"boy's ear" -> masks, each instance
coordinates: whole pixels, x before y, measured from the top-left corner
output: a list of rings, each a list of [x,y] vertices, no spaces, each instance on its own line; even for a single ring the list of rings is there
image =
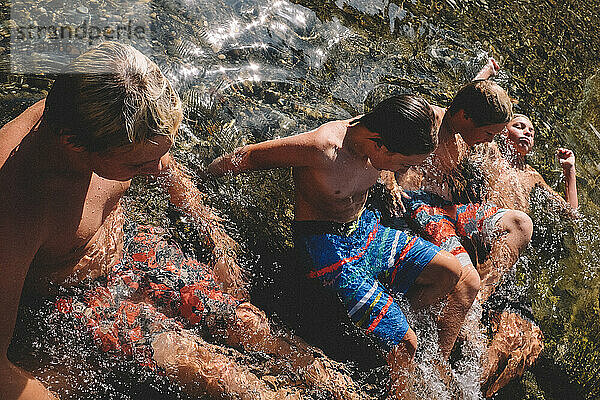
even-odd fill
[[[472,118],[466,113],[464,109],[460,109],[458,113],[459,116],[466,121]]]
[[[61,145],[67,148],[72,151],[77,152],[82,152],[86,150],[81,146],[76,144],[75,143],[74,139],[75,135],[69,133],[71,132],[66,130],[61,130],[60,135],[60,141]]]

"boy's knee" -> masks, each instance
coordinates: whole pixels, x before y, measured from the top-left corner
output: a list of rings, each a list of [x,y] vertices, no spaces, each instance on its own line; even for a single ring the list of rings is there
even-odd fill
[[[182,367],[185,369],[188,363],[205,358],[206,349],[202,347],[203,341],[195,336],[183,332],[167,331],[159,334],[153,339],[151,343],[153,358],[159,368],[163,369],[170,375],[176,375]]]
[[[463,272],[463,268],[459,260],[453,255],[445,251],[438,253],[444,257],[439,257],[440,272],[438,276],[439,282],[451,290],[453,288],[457,285],[461,278]]]
[[[480,288],[481,283],[479,274],[473,265],[468,265],[463,268],[463,272],[461,278],[466,289],[470,297],[475,298]]]
[[[403,349],[409,356],[411,360],[416,353],[417,346],[418,344],[418,340],[416,335],[414,331],[409,327],[404,336],[401,340],[399,344]]]
[[[264,312],[249,302],[243,302],[236,309],[236,316],[239,324],[246,330],[258,335],[261,333],[267,335],[270,331],[269,322]]]
[[[513,242],[517,245],[518,249],[521,250],[530,242],[533,232],[533,223],[530,217],[523,212],[515,210],[509,210],[504,214],[500,220],[500,227],[511,237]]]
[[[227,333],[230,344],[241,345],[244,347],[252,347],[267,340],[271,336],[270,325],[265,313],[249,302],[239,304],[235,311],[235,320],[234,324],[230,326]]]

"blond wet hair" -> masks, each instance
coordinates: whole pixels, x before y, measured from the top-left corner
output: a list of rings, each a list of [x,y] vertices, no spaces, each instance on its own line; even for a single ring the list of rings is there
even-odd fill
[[[47,97],[44,111],[43,120],[60,135],[68,135],[69,142],[90,152],[102,152],[133,143],[141,143],[157,135],[166,135],[173,141],[183,116],[180,98],[155,63],[133,47],[113,41],[105,42],[76,58],[56,79]]]

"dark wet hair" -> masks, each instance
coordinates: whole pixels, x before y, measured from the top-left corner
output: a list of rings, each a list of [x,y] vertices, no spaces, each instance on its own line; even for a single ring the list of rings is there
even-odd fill
[[[427,154],[434,150],[437,145],[437,132],[434,128],[435,117],[432,108],[423,98],[413,95],[404,94],[387,98],[375,106],[373,110],[363,116],[355,122],[361,123],[370,131],[379,135],[380,143],[384,145],[389,151],[406,155]]]
[[[507,123],[512,119],[512,102],[505,90],[495,83],[489,80],[476,80],[464,86],[457,92],[448,109],[449,115],[454,115],[462,109],[467,117],[471,118],[477,126],[492,125],[494,124]]]

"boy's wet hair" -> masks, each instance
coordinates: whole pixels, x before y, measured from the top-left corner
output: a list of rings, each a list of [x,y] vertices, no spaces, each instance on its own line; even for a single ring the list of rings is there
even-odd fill
[[[68,135],[71,143],[89,152],[104,152],[127,144],[144,142],[157,135],[169,136],[173,140],[183,116],[181,102],[177,94],[156,64],[131,46],[112,41],[103,43],[78,57],[57,77],[46,99],[43,121],[60,135]]]
[[[391,152],[407,155],[428,154],[434,150],[438,143],[437,132],[434,128],[435,117],[431,106],[422,97],[406,94],[389,97],[378,104],[373,109],[355,122],[361,123],[370,131],[379,135],[376,140]]]
[[[512,102],[505,90],[495,83],[489,80],[475,80],[461,88],[454,97],[447,111],[451,116],[454,115],[462,109],[467,117],[471,118],[477,126],[491,125],[503,123],[508,123],[512,118]]]

